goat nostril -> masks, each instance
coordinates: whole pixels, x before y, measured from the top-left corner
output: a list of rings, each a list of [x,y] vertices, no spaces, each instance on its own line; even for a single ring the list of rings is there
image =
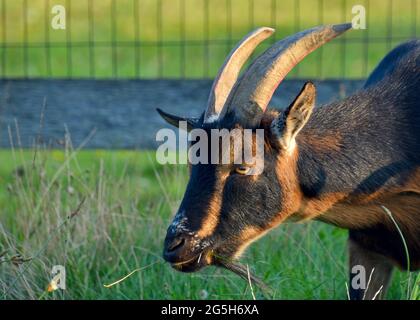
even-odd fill
[[[174,240],[167,249],[168,252],[172,252],[182,247],[185,243],[185,238],[179,238],[175,240]]]

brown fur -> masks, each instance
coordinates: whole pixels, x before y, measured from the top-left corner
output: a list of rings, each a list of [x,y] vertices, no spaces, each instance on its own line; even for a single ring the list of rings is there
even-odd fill
[[[302,198],[302,194],[298,186],[297,167],[297,163],[298,151],[299,150],[295,149],[292,154],[279,154],[276,168],[276,172],[277,178],[283,189],[283,196],[281,200],[282,205],[283,209],[274,220],[270,222],[270,227],[275,227],[286,219],[292,214],[298,211],[301,204]]]
[[[309,133],[311,132],[305,132],[304,138],[306,143],[310,145],[314,152],[322,153],[331,152],[339,152],[342,146],[341,142],[342,138],[340,132],[335,132],[329,135],[321,136],[314,134]]]
[[[222,203],[222,197],[221,192],[214,192],[212,195],[207,212],[204,218],[200,229],[198,230],[197,235],[201,238],[207,237],[213,233],[216,228],[219,221]],[[224,185],[225,176],[219,175],[218,179],[220,184]]]
[[[240,257],[243,253],[246,248],[253,242],[257,240],[263,236],[268,232],[268,230],[264,230],[260,228],[251,226],[247,226],[244,230],[241,231],[240,235],[237,240],[240,245],[234,256],[235,259]]]

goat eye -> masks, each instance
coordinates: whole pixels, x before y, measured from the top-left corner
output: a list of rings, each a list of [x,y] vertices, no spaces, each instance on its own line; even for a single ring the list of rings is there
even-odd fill
[[[236,167],[235,170],[236,173],[244,175],[248,173],[250,169],[249,167],[243,166],[238,166],[240,167]]]

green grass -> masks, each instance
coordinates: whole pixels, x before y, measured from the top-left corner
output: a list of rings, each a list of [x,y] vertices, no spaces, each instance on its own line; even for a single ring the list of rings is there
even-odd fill
[[[1,298],[16,299],[166,299],[252,299],[249,285],[237,276],[226,271],[210,267],[198,273],[184,274],[172,270],[161,258],[162,245],[167,226],[181,199],[187,180],[187,168],[180,166],[162,166],[156,163],[154,152],[116,151],[76,151],[69,148],[65,151],[50,150],[0,151],[0,256],[0,292]],[[287,224],[281,226],[251,246],[242,260],[274,290],[274,299],[346,299],[347,270],[346,265],[346,231],[316,222],[301,224]],[[53,265],[65,265],[67,277],[67,290],[45,293]],[[396,271],[388,296],[391,299],[405,299],[407,295],[408,274]],[[144,268],[124,281],[110,288],[103,286],[119,279],[136,268]],[[411,298],[420,299],[418,288],[414,283],[416,275],[411,274]],[[31,261],[13,264],[10,260],[18,254]],[[258,289],[254,288],[258,298],[264,297]],[[75,217],[66,218],[76,212]]]
[[[0,75],[8,77],[88,77],[107,78],[112,77],[131,78],[139,76],[145,78],[163,77],[168,78],[186,77],[190,78],[213,77],[235,42],[255,27],[264,25],[275,27],[277,31],[273,41],[300,30],[324,23],[340,23],[352,20],[352,6],[358,4],[365,5],[367,12],[367,29],[350,31],[344,38],[337,39],[313,53],[290,76],[307,78],[344,77],[357,78],[364,77],[392,47],[406,39],[412,38],[419,34],[418,25],[420,18],[420,0],[385,1],[381,0],[280,0],[162,0],[160,7],[157,0],[117,0],[114,20],[111,12],[112,0],[93,0],[91,24],[89,18],[89,0],[49,0],[50,7],[45,8],[45,0],[26,1],[28,10],[24,10],[24,0],[4,0],[5,6],[0,6],[0,13],[6,17],[0,25],[0,43],[9,44],[0,48],[0,56],[6,65],[0,64]],[[49,27],[51,7],[57,3],[67,6],[67,30],[54,30]],[[124,44],[116,47],[114,52],[111,47],[111,41]],[[48,52],[51,58],[51,74],[47,63]],[[141,45],[137,52],[133,44],[140,40]],[[44,43],[48,38],[50,46],[48,50]],[[24,23],[26,18],[28,28],[25,34]],[[268,47],[269,42],[256,52]],[[208,16],[204,13],[208,3]],[[90,41],[95,43],[90,51]],[[113,66],[113,56],[117,62]],[[26,40],[29,46],[24,46]]]

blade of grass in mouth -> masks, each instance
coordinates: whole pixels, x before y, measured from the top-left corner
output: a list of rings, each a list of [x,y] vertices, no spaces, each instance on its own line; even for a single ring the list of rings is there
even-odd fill
[[[221,258],[217,259],[217,265],[229,270],[236,274],[242,278],[248,281],[249,277],[253,284],[254,283],[261,289],[264,295],[264,296],[268,297],[272,295],[272,289],[264,283],[261,279],[254,275],[243,265],[239,263],[230,261],[225,259],[219,259]]]

